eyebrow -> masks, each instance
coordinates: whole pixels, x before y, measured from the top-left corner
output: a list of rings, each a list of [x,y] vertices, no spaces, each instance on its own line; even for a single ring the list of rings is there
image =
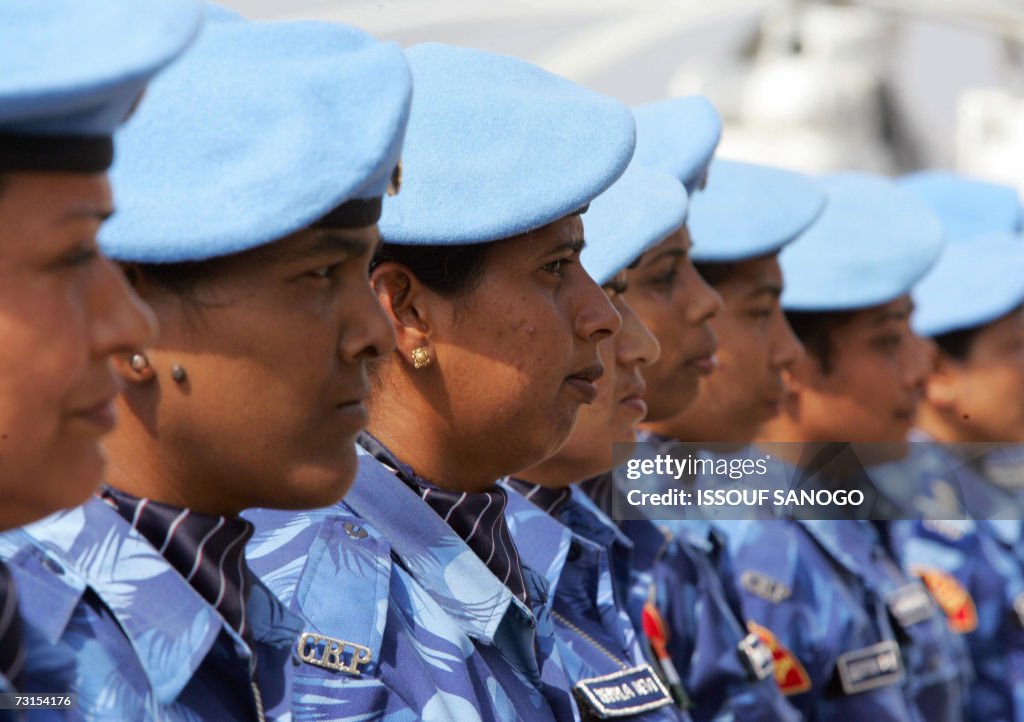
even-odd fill
[[[906,308],[884,312],[875,317],[870,324],[875,326],[879,326],[892,321],[903,321],[909,318],[913,310],[913,304],[908,304]]]
[[[563,242],[551,248],[547,249],[543,255],[546,256],[561,252],[568,250],[574,253],[578,253],[582,251],[586,244],[584,238],[577,238]]]
[[[653,256],[649,260],[645,260],[644,265],[652,265],[664,258],[671,257],[685,257],[688,253],[688,249],[681,249],[673,248],[664,250]]]
[[[783,289],[781,285],[769,282],[766,282],[753,289],[747,296],[751,298],[766,294],[775,297],[780,297],[782,293]]]
[[[63,222],[71,221],[81,219],[90,219],[95,220],[101,223],[109,219],[114,213],[113,208],[79,208],[71,210],[61,216],[59,220]]]
[[[316,258],[340,252],[350,256],[361,256],[371,251],[371,244],[365,240],[349,237],[330,231],[318,231],[311,241],[289,249],[280,251],[277,257],[286,262],[292,262],[312,258]]]

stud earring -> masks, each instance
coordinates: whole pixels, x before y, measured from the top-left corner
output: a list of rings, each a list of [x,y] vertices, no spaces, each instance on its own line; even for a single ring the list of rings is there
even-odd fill
[[[185,382],[187,378],[186,370],[179,364],[173,364],[171,368],[171,377],[176,383],[180,384]]]
[[[141,373],[149,368],[149,361],[145,354],[141,353],[133,353],[130,358],[130,366],[133,371],[137,373]]]
[[[433,360],[426,346],[421,346],[412,350],[411,354],[411,358],[415,369],[421,369],[430,365]]]

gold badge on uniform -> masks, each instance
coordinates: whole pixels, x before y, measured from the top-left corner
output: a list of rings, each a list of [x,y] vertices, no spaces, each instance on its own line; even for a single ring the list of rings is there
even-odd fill
[[[974,631],[978,625],[977,611],[974,601],[967,589],[952,574],[933,567],[915,566],[911,568],[911,573],[921,578],[938,605],[946,615],[950,628],[957,633],[965,634]]]
[[[811,678],[801,663],[777,638],[770,630],[749,620],[747,627],[750,631],[761,639],[773,654],[775,679],[780,689],[784,695],[789,696],[804,693],[811,689],[812,685]]]
[[[358,668],[373,661],[372,651],[366,646],[307,632],[301,635],[298,641],[297,650],[299,658],[305,663],[334,671],[338,671],[357,676],[362,676],[362,671]]]

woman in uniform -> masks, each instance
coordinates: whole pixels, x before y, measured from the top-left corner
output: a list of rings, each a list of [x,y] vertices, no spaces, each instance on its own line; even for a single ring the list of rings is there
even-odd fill
[[[190,52],[155,84],[121,139],[112,178],[122,208],[100,237],[104,251],[122,263],[134,287],[155,311],[163,330],[159,343],[122,355],[115,364],[125,386],[117,405],[122,422],[109,439],[108,487],[83,506],[24,529],[16,540],[35,581],[29,603],[39,607],[49,635],[78,651],[73,688],[83,717],[139,720],[275,718],[289,713],[291,660],[302,625],[249,573],[243,551],[253,529],[238,513],[250,506],[315,507],[334,502],[348,489],[355,472],[354,438],[366,423],[367,363],[389,352],[394,336],[367,281],[368,265],[378,242],[377,221],[382,197],[397,165],[411,94],[410,74],[400,50],[345,26],[313,23],[251,23],[237,20],[209,23]]]
[[[197,32],[201,11],[190,1],[157,2],[143,10],[129,0],[101,0],[96,3],[9,1],[0,8],[0,201],[0,471],[3,500],[0,530],[11,529],[81,503],[97,490],[105,463],[99,440],[113,428],[117,381],[109,359],[150,342],[154,332],[152,316],[131,293],[118,269],[98,253],[95,234],[114,208],[106,172],[112,160],[112,136],[139,99],[149,79],[181,52]],[[71,662],[37,630],[48,621],[23,597],[19,615],[17,583],[31,596],[31,572],[22,556],[0,565],[0,691],[64,691],[63,667]],[[130,33],[135,43],[121,42]]]
[[[371,278],[398,337],[397,350],[375,366],[369,428],[356,484],[343,504],[309,514],[257,513],[250,557],[265,581],[311,624],[296,672],[296,717],[345,719],[379,715],[430,720],[570,720],[579,717],[553,633],[543,572],[523,564],[503,516],[507,498],[497,481],[554,453],[570,434],[580,407],[596,400],[602,368],[597,345],[618,330],[621,320],[607,296],[579,264],[585,236],[580,213],[624,172],[634,149],[634,123],[627,107],[514,58],[428,43],[406,50],[416,87],[404,157],[402,194],[386,205],[381,224],[383,242]]]

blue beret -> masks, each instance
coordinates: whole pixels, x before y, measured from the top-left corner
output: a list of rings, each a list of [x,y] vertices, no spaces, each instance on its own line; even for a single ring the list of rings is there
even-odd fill
[[[377,220],[382,196],[397,164],[410,101],[411,79],[401,50],[394,44],[382,44],[360,30],[337,24],[308,22],[270,23],[242,21],[209,23],[192,49],[170,70],[153,83],[136,118],[118,136],[118,157],[111,174],[120,210],[101,230],[100,243],[106,253],[117,260],[156,263],[195,261],[244,251],[279,239],[318,222],[327,225],[370,225]]]
[[[687,195],[685,189],[674,177],[632,163],[614,185],[593,201],[583,218],[586,244],[580,258],[584,268],[600,284],[606,283],[646,251],[683,225],[687,214]]]
[[[1024,238],[1007,234],[995,234],[949,243],[935,266],[916,287],[913,294],[916,308],[911,321],[915,331],[924,336],[933,336],[983,325],[998,319],[1024,303]]]
[[[926,171],[907,175],[900,180],[901,185],[913,192],[933,209],[943,223],[948,239],[958,239],[997,233],[1013,233],[1022,229],[1022,213],[1021,202],[1016,190],[1012,187],[942,171]]]
[[[692,196],[703,176],[718,144],[722,130],[722,121],[715,107],[704,96],[687,96],[640,105],[634,108],[637,128],[637,144],[635,156],[638,162],[649,167],[671,174],[684,184]]]
[[[202,18],[202,7],[192,0],[106,0],[2,0],[0,10],[0,171],[35,170],[41,171],[102,172],[112,163],[112,135],[131,113],[150,78],[182,52],[198,31]]]
[[[826,203],[826,193],[810,179],[798,173],[770,167],[720,159],[715,159],[710,166],[707,189],[693,196],[688,224],[693,242],[691,257],[695,262],[720,263],[754,258],[776,252],[803,232],[820,214]]]
[[[889,302],[907,293],[938,259],[944,244],[942,226],[933,212],[914,195],[888,179],[863,173],[848,173],[825,177],[818,181],[828,196],[826,207],[813,224],[780,254],[780,263],[786,282],[782,298],[783,308],[793,311],[833,311],[861,309]]]
[[[415,90],[404,151],[402,193],[386,202],[380,225],[382,238],[388,243],[434,245],[467,244],[495,241],[534,230],[580,210],[613,183],[628,165],[635,143],[635,124],[627,107],[526,62],[492,53],[428,42],[405,51],[413,74]]]

